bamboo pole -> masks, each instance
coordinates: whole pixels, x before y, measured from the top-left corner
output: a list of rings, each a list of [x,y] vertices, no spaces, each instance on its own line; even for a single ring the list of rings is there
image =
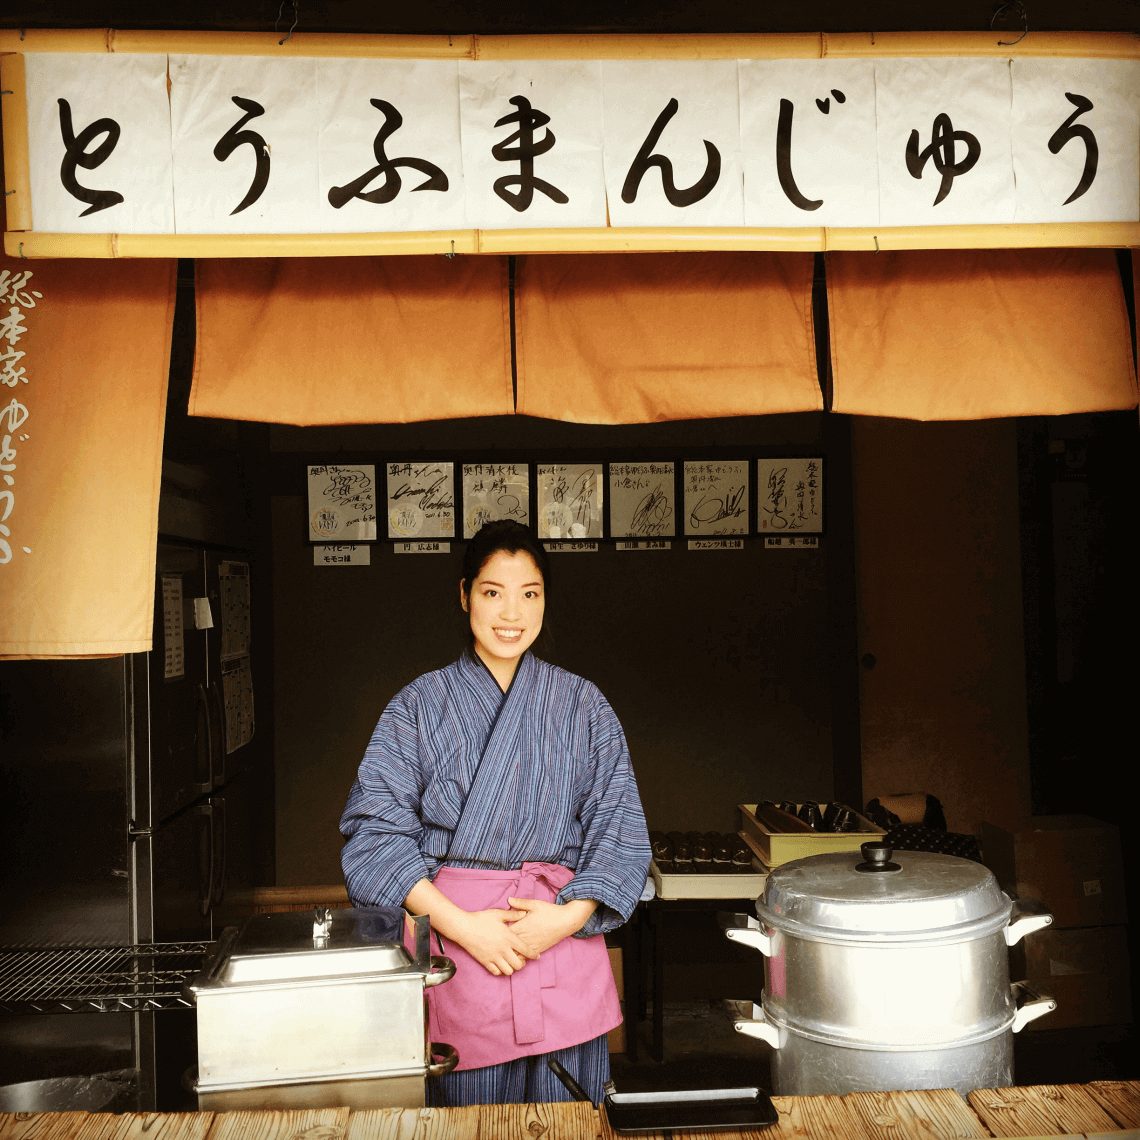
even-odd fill
[[[1132,59],[1140,58],[1140,34],[1125,32],[1030,32],[1016,44],[1000,42],[1015,39],[1018,33],[986,32],[943,32],[823,33],[823,57],[828,58],[976,57],[1018,58],[1025,57],[1111,58]]]
[[[7,229],[13,231],[32,230],[32,216],[28,148],[25,71],[24,56],[19,54],[4,54],[0,59],[0,112],[2,119],[4,146],[5,212]]]
[[[482,35],[475,36],[475,58],[487,60],[546,60],[603,59],[626,60],[681,59],[699,60],[757,58],[763,59],[820,58],[822,37],[820,33],[758,34],[661,34]]]

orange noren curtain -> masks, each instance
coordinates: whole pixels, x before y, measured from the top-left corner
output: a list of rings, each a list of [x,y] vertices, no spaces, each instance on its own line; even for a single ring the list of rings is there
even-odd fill
[[[114,656],[151,649],[159,487],[176,279],[174,260],[24,260],[0,256],[0,516],[0,658]]]
[[[921,420],[961,420],[1125,409],[1137,404],[1137,394],[1126,308],[1115,254],[1109,249],[1030,249],[828,253],[827,274],[833,377],[833,411]]]
[[[812,311],[813,255],[807,253],[710,253],[558,255],[518,257],[516,269],[516,346],[519,413],[579,423],[614,424],[820,410],[823,406],[817,376]]]
[[[514,411],[510,358],[509,301],[506,258],[495,257],[371,257],[201,260],[197,262],[197,345],[189,411],[191,415],[304,425],[403,422],[509,414]]]

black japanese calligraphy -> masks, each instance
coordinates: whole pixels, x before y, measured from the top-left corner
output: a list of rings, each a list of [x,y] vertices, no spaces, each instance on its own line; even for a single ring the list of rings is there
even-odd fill
[[[799,190],[793,175],[791,163],[791,141],[794,106],[790,100],[781,98],[776,143],[776,158],[778,179],[785,196],[798,208],[805,211],[815,211],[823,204],[823,200],[809,200]],[[827,114],[826,109],[820,104],[820,110]]]
[[[105,117],[94,121],[76,136],[73,130],[72,112],[68,101],[60,97],[58,101],[61,133],[65,151],[60,170],[62,185],[73,197],[90,205],[78,216],[85,217],[123,202],[125,196],[113,190],[94,190],[80,185],[76,177],[76,166],[90,171],[101,165],[113,151],[120,138],[120,126],[115,120]],[[88,152],[87,147],[101,134],[106,136],[94,150]]]
[[[815,101],[818,109],[824,114],[829,114],[830,110],[830,97],[826,97],[822,100],[817,98]],[[831,94],[836,100],[837,104],[843,104],[846,100],[845,94],[841,91],[836,89],[832,89]]]
[[[906,163],[909,172],[914,179],[921,179],[927,161],[933,158],[935,169],[941,176],[941,183],[933,203],[935,207],[949,195],[955,178],[970,171],[979,159],[981,149],[979,141],[973,134],[965,131],[955,131],[949,115],[940,112],[934,120],[931,145],[919,152],[919,131],[912,130],[906,148]],[[959,140],[965,143],[967,151],[961,162],[956,162],[956,144]]]
[[[709,140],[703,140],[707,157],[706,170],[697,182],[685,189],[679,189],[674,185],[672,163],[668,158],[653,153],[662,133],[679,108],[678,100],[672,97],[657,118],[627,173],[621,196],[624,202],[631,205],[636,199],[641,181],[649,169],[655,166],[660,169],[664,194],[671,205],[678,207],[687,207],[705,198],[715,186],[720,176],[721,158],[719,150]]]
[[[1062,205],[1068,205],[1086,193],[1091,186],[1096,176],[1099,157],[1099,148],[1093,131],[1084,124],[1072,125],[1079,116],[1093,109],[1094,105],[1086,96],[1066,92],[1066,99],[1077,108],[1057,129],[1050,138],[1047,145],[1050,152],[1055,155],[1071,140],[1078,138],[1084,142],[1086,150],[1085,161],[1081,176],[1076,187]]]
[[[496,128],[513,123],[518,123],[518,129],[505,140],[492,146],[492,155],[498,161],[519,163],[519,174],[500,177],[493,184],[494,192],[516,211],[523,212],[531,206],[535,189],[539,190],[557,204],[566,204],[570,200],[562,190],[534,174],[534,159],[552,149],[557,137],[548,128],[542,139],[535,141],[535,130],[547,126],[551,118],[541,111],[532,107],[529,99],[523,96],[514,96],[509,101],[517,110],[494,123]],[[518,191],[511,191],[511,186],[518,186]]]
[[[269,182],[271,163],[270,152],[264,138],[255,131],[241,129],[252,119],[264,115],[265,108],[256,101],[233,95],[232,102],[246,113],[222,137],[214,147],[213,153],[216,160],[223,163],[239,146],[248,145],[253,149],[256,163],[254,175],[247,193],[238,206],[231,211],[231,216],[243,211],[258,200]]]
[[[332,187],[328,193],[328,202],[338,210],[355,197],[373,204],[385,204],[395,199],[402,187],[402,180],[398,168],[402,167],[416,170],[427,176],[426,181],[412,188],[412,192],[427,190],[446,192],[450,186],[447,175],[437,166],[423,159],[407,156],[390,159],[385,155],[386,140],[403,125],[403,117],[395,106],[383,100],[372,98],[369,102],[386,116],[372,143],[377,165],[344,186]],[[380,176],[384,177],[384,183],[374,190],[366,191],[364,187]]]

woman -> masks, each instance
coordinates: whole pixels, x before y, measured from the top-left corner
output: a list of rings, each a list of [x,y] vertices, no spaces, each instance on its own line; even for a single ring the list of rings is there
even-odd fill
[[[554,1054],[597,1103],[610,1072],[606,1036],[622,1019],[602,934],[628,919],[644,887],[650,854],[646,826],[621,726],[607,702],[592,683],[538,659],[531,650],[542,629],[549,575],[546,553],[521,524],[502,520],[484,526],[467,547],[459,593],[468,632],[468,650],[453,664],[420,677],[395,696],[376,726],[340,823],[347,842],[341,858],[350,897],[356,906],[404,904],[411,913],[427,914],[458,969],[453,980],[429,991],[431,1038],[455,1045],[461,1059],[456,1071],[429,1082],[428,1103],[439,1105],[542,1102],[570,1099],[544,1062]]]

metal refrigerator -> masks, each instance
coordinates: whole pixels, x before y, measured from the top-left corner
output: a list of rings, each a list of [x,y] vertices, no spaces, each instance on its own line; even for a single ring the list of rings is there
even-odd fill
[[[157,554],[154,644],[152,652],[93,660],[0,662],[0,785],[6,817],[0,851],[5,888],[0,916],[0,946],[24,948],[5,955],[0,966],[0,1085],[93,1073],[135,1074],[127,1103],[143,1110],[178,1107],[184,1099],[178,1080],[195,1055],[194,1014],[176,995],[180,975],[193,971],[228,917],[250,909],[259,827],[272,819],[272,781],[264,777],[265,753],[254,735],[247,556],[194,544],[160,543]],[[173,955],[140,957],[136,948],[180,943]]]

